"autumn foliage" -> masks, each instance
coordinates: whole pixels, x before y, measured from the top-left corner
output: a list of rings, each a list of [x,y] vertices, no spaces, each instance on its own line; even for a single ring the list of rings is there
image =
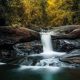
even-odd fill
[[[7,2],[6,0],[6,5],[3,1],[3,5],[1,2],[0,6],[2,7],[1,9],[5,11],[1,14],[3,14],[1,17],[0,15],[0,18],[7,18],[6,19],[6,23],[9,25],[14,25],[12,26],[21,25],[19,26],[23,25],[26,26],[31,24],[36,25],[42,27],[51,27],[65,25],[76,24],[80,24],[80,0],[8,0]],[[5,16],[6,17],[3,17],[3,15]],[[7,6],[7,11],[6,9]]]

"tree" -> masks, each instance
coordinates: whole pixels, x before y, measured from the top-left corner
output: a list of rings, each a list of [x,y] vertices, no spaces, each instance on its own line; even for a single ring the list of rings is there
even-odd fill
[[[48,5],[47,10],[47,12],[50,18],[50,23],[48,24],[57,26],[69,24],[73,24],[73,19],[72,18],[75,14],[74,10],[73,12],[72,9],[72,8],[74,4],[74,0],[47,0]]]
[[[37,0],[33,1],[35,0],[21,0],[21,2],[23,6],[24,13],[23,14],[23,19],[26,24],[31,23],[36,24],[34,23],[39,24],[39,21],[41,21],[41,16],[42,12],[41,14],[40,2]]]
[[[0,0],[0,26],[2,26],[7,25],[6,21],[7,19],[6,15],[7,15],[6,9],[7,11],[6,7],[7,9],[7,0]]]
[[[21,23],[21,17],[20,16],[21,12],[19,12],[21,8],[21,5],[19,0],[8,0],[8,7],[7,12],[8,10],[8,17],[7,15],[8,19],[7,17],[8,20],[7,20],[9,24],[10,25],[14,26],[22,24]]]
[[[1,0],[0,7],[1,5],[0,9],[2,13],[1,12],[0,19],[4,18],[2,19],[6,19],[5,20],[8,25],[16,26],[17,25],[19,26],[24,25],[24,26],[32,24],[37,25],[39,26],[35,27],[36,28],[43,27],[41,28],[46,27],[52,26],[50,27],[57,26],[58,26],[70,24],[80,24],[80,0]]]

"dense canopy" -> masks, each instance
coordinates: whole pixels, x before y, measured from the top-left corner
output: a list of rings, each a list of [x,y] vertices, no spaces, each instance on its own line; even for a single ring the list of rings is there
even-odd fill
[[[31,24],[35,25],[42,27],[51,27],[65,25],[76,24],[80,24],[80,0],[0,0],[0,25],[4,25],[19,26],[24,26],[31,25]],[[36,26],[34,27],[37,28]]]

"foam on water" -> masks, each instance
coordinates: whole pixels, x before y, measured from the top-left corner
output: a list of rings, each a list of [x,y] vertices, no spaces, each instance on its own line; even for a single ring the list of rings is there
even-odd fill
[[[7,64],[5,63],[0,62],[0,66],[1,65]]]
[[[52,32],[43,32],[39,33],[41,34],[41,39],[43,46],[43,53],[40,54],[47,58],[50,57],[57,56],[61,56],[65,54],[66,53],[60,52],[55,52],[53,49],[52,45],[51,36]]]
[[[58,72],[61,68],[60,67],[56,67],[46,66],[27,66],[21,65],[20,68],[16,69],[19,71],[28,69],[34,71],[41,70],[43,73],[43,69],[44,70],[51,72]]]

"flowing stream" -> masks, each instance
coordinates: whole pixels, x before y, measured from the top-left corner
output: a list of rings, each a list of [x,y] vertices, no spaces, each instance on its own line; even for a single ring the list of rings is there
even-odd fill
[[[51,57],[61,56],[67,53],[61,52],[57,52],[53,50],[51,36],[52,32],[40,32],[42,45],[43,45],[43,52],[39,54],[34,54],[29,56],[32,57],[42,57],[44,59],[53,58]]]
[[[57,56],[61,56],[65,54],[66,53],[61,52],[57,52],[53,50],[51,38],[51,34],[53,33],[50,32],[43,32],[39,33],[41,34],[41,39],[43,47],[43,53],[40,54],[42,55],[46,58]]]
[[[63,52],[57,52],[53,50],[51,37],[52,33],[53,32],[40,32],[42,45],[43,45],[43,52],[39,54],[32,54],[28,56],[32,58],[33,58],[33,62],[35,60],[37,60],[37,63],[34,65],[39,66],[51,66],[49,65],[54,66],[55,64],[55,67],[58,63],[59,66],[63,64],[59,61],[59,57],[64,55],[67,53]],[[65,66],[64,64],[63,66]],[[60,64],[59,65],[59,63],[60,63]]]
[[[35,41],[37,42],[33,41],[35,42],[29,42],[25,43],[17,44],[13,47],[17,54],[17,56],[24,56],[22,59],[17,62],[17,64],[25,65],[30,66],[51,66],[66,67],[75,67],[75,63],[73,66],[73,64],[69,64],[62,61],[61,62],[61,57],[65,56],[67,53],[65,52],[57,52],[53,49],[53,45],[54,45],[52,42],[51,35],[54,33],[47,31],[49,32],[40,32],[41,38],[41,42]]]

